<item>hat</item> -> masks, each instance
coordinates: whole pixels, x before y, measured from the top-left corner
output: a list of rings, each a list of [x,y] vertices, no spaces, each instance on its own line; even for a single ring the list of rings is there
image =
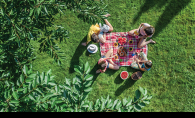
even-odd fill
[[[87,48],[88,52],[92,53],[96,53],[98,49],[98,47],[94,44],[90,44]]]

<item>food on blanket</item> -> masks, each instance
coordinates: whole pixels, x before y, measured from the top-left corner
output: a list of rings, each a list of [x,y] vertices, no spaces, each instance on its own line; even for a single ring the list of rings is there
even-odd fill
[[[127,79],[129,75],[127,71],[122,71],[120,75],[120,76],[123,80]]]
[[[118,43],[120,43],[122,45],[126,43],[126,38],[119,37],[118,39]]]
[[[115,60],[119,58],[118,57],[116,54],[114,58]]]
[[[136,30],[134,33],[135,35],[139,35],[139,34]]]
[[[118,55],[122,57],[125,56],[127,56],[127,51],[124,47],[120,47],[117,51]]]
[[[129,51],[133,51],[133,48],[131,47],[130,46]]]
[[[121,62],[124,60],[120,59],[120,63]]]
[[[118,45],[118,43],[116,41],[114,44],[114,47],[117,47]]]
[[[133,42],[133,40],[129,40],[129,44],[132,44]]]

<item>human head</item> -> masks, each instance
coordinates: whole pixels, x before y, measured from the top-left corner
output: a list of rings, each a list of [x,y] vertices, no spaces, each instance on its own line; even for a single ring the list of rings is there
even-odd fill
[[[150,68],[152,67],[152,62],[151,61],[149,62],[145,62],[145,67]]]
[[[97,34],[93,33],[91,37],[92,41],[95,43],[99,42],[99,38]]]
[[[153,35],[155,31],[155,28],[152,26],[145,28],[144,30],[147,35],[148,36]]]
[[[98,65],[99,69],[104,70],[106,66],[106,62],[105,61],[101,61]]]

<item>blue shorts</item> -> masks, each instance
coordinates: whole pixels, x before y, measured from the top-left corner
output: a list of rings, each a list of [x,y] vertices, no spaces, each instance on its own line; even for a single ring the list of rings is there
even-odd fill
[[[106,56],[104,55],[102,56],[100,57],[102,58],[106,58]],[[109,61],[107,67],[108,69],[109,67]]]

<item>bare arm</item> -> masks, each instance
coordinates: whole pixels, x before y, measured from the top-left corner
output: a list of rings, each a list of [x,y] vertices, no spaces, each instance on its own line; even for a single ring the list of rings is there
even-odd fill
[[[100,42],[103,43],[107,42],[106,41],[106,32],[105,34],[104,32],[103,37],[100,38]]]
[[[140,63],[139,65],[139,61],[137,64],[138,64],[140,70],[142,71],[146,71],[145,68],[141,68]]]

